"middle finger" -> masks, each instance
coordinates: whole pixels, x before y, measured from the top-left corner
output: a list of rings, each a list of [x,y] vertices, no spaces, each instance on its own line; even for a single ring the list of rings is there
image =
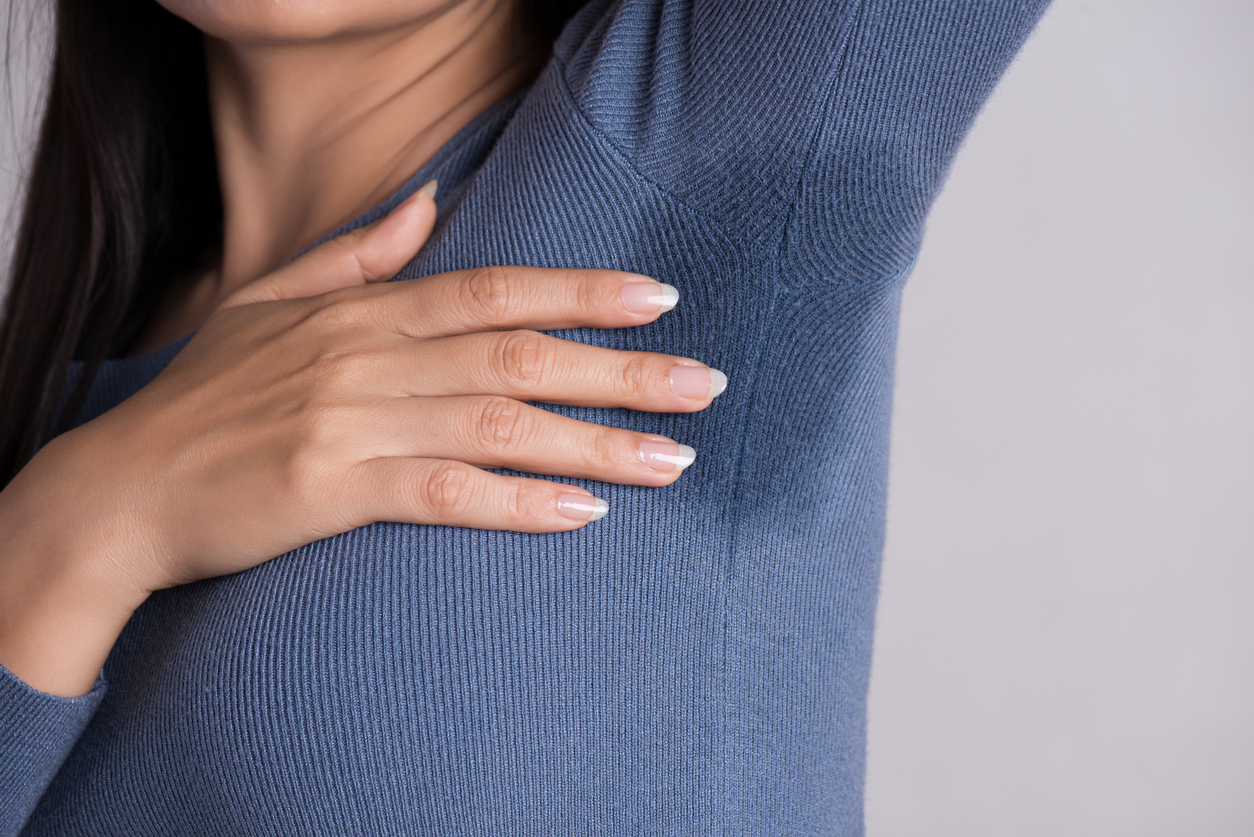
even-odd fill
[[[388,354],[396,365],[390,376],[403,394],[420,396],[501,395],[521,400],[592,407],[616,407],[655,412],[695,412],[703,409],[726,388],[726,375],[694,360],[657,353],[609,349],[561,339],[527,330],[461,335],[433,340],[407,341],[409,350]]]

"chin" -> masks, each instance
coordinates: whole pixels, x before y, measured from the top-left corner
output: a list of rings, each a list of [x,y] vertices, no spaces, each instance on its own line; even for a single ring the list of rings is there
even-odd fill
[[[157,0],[164,8],[195,26],[207,35],[229,41],[256,42],[301,42],[382,30],[409,23],[416,23],[467,2],[478,4],[479,0]]]

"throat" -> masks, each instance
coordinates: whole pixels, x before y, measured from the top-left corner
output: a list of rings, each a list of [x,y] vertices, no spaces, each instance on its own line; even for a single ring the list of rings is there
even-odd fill
[[[197,329],[231,293],[277,268],[305,247],[388,198],[464,127],[498,101],[531,82],[547,55],[521,34],[512,0],[462,0],[424,17],[374,29],[292,41],[244,42],[205,35],[210,104],[224,213],[220,261],[199,274],[172,281],[153,318],[127,354],[132,356],[155,350]]]

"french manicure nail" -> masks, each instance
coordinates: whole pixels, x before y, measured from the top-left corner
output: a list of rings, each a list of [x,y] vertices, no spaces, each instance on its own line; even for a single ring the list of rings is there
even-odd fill
[[[692,447],[675,443],[676,442],[644,439],[640,442],[639,447],[640,456],[649,467],[662,472],[672,472],[686,468],[695,461],[696,453]]]
[[[654,282],[637,282],[624,285],[621,292],[623,304],[628,311],[645,314],[669,311],[675,306],[679,298],[679,291],[669,284]]]
[[[559,514],[567,518],[580,521],[594,521],[604,517],[608,510],[608,502],[588,494],[567,492],[558,495],[556,501]]]
[[[728,383],[728,378],[721,370],[709,369],[710,385],[709,397],[716,397],[726,390]]]
[[[419,191],[425,193],[434,200],[438,187],[438,181],[433,179],[422,187]]]
[[[727,388],[727,377],[721,371],[702,366],[674,366],[669,376],[673,391],[680,396],[697,399],[712,398],[722,393]]]

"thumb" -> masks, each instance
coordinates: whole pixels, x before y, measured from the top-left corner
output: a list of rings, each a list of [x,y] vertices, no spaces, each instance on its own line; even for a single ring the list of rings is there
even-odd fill
[[[383,280],[392,277],[413,258],[432,233],[436,218],[435,195],[438,183],[434,180],[427,184],[378,221],[325,242],[298,258],[239,289],[222,303],[222,309],[254,303],[315,296],[335,290]]]

